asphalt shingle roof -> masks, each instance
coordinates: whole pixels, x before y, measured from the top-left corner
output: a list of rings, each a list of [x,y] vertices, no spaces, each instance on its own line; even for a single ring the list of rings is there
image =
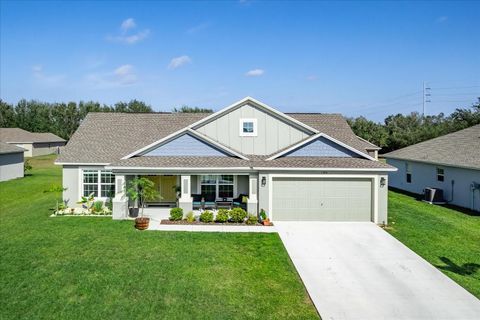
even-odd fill
[[[424,162],[454,166],[480,169],[480,125],[476,125],[465,129],[413,145],[382,155],[386,158],[399,159]]]
[[[30,143],[53,142],[65,142],[66,140],[51,133],[34,133],[18,128],[0,128],[0,141],[8,143]]]
[[[277,166],[288,167],[341,167],[390,168],[390,166],[374,161],[363,159],[344,160],[348,158],[321,158],[305,157],[305,159],[282,158],[271,161],[263,161],[268,157],[262,157],[247,155],[250,161],[229,157],[150,157],[144,156],[121,160],[121,158],[204,118],[211,114],[193,113],[89,113],[72,137],[56,161],[60,163],[108,163],[113,166],[192,167],[261,167]],[[368,146],[355,135],[343,117],[338,114],[302,114],[290,113],[289,116],[310,126],[365,153]]]
[[[24,149],[17,146],[6,143],[0,141],[0,154],[18,153],[22,153],[25,151]]]

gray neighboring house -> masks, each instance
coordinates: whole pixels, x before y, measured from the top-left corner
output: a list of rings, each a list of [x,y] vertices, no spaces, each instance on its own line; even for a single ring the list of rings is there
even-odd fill
[[[0,142],[0,181],[7,181],[13,179],[20,178],[24,176],[24,149],[19,147],[2,142]]]
[[[25,150],[24,155],[26,157],[30,157],[50,154],[55,153],[59,153],[60,149],[66,144],[66,140],[51,133],[34,133],[18,128],[0,128],[0,141],[21,147]]]
[[[418,194],[422,194],[425,188],[435,188],[442,189],[444,198],[448,203],[480,212],[480,124],[468,128],[407,147],[383,155],[389,164],[400,169],[389,174],[390,186],[396,188]]]
[[[110,193],[113,197],[113,219],[126,219],[131,203],[125,194],[125,184],[135,176],[146,176],[153,180],[162,197],[149,203],[149,211],[172,206],[179,206],[186,212],[206,207],[243,206],[253,215],[263,208],[272,220],[371,221],[378,223],[387,222],[387,201],[388,173],[396,168],[378,161],[375,156],[379,148],[357,137],[340,114],[296,113],[285,114],[255,99],[247,97],[213,114],[173,113],[89,113],[69,141],[55,163],[63,166],[64,199],[72,207],[81,196],[93,193],[97,199],[105,200]]]

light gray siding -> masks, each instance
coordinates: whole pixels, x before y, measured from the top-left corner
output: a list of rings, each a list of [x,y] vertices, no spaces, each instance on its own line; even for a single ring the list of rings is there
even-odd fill
[[[372,221],[372,183],[371,179],[310,178],[273,178],[272,207],[272,218],[276,221],[284,220],[303,221],[309,220],[320,221]]]
[[[145,156],[227,156],[225,153],[193,136],[188,134],[184,134],[154,149],[145,154]]]
[[[339,145],[323,137],[320,137],[297,149],[292,151],[285,155],[287,157],[303,156],[310,157],[359,157],[358,155],[350,150]]]
[[[244,154],[268,155],[302,140],[309,136],[309,134],[295,127],[281,119],[255,107],[248,105],[244,105],[198,128],[197,131],[208,136],[208,137]],[[257,136],[247,136],[249,137],[240,136],[240,119],[257,119]]]
[[[80,198],[80,170],[78,166],[63,166],[63,187],[68,189],[63,192],[63,199],[69,207],[80,207],[76,203]]]
[[[480,183],[480,170],[469,169],[438,165],[411,161],[392,159],[387,159],[387,163],[398,168],[398,171],[389,173],[389,186],[421,195],[426,187],[430,187],[442,189],[446,200],[451,204],[475,210],[480,212],[480,191],[473,192],[471,189],[472,182]],[[412,174],[411,183],[406,183],[406,163],[410,163],[411,172]],[[436,168],[444,168],[444,181],[442,182],[437,180],[437,175]]]
[[[20,178],[24,176],[24,157],[23,152],[18,152],[15,153],[0,154],[0,181],[5,181],[13,179]]]

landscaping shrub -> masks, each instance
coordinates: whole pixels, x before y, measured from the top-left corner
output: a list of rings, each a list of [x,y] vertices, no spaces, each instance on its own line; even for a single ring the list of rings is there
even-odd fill
[[[97,200],[99,201],[95,201],[93,205],[92,210],[95,213],[101,213],[103,210],[103,205],[104,205],[103,201]]]
[[[206,223],[214,222],[213,221],[213,212],[206,210],[207,211],[203,211],[200,215],[200,221]]]
[[[193,213],[193,211],[189,211],[186,216],[186,221],[190,223],[194,222],[195,221],[195,217]]]
[[[243,223],[247,215],[246,211],[241,208],[233,208],[233,209],[229,211],[230,220],[233,222],[238,223]]]
[[[257,224],[258,220],[257,216],[252,214],[248,214],[246,222],[246,224],[251,225]]]
[[[227,222],[229,217],[227,209],[219,209],[216,216],[215,221],[219,223],[223,223]]]
[[[183,209],[181,208],[172,208],[170,211],[170,216],[169,220],[174,221],[178,221],[182,220],[183,216]]]

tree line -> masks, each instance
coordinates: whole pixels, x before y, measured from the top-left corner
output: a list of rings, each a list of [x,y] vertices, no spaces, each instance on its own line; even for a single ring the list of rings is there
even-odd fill
[[[406,115],[399,114],[387,116],[382,123],[369,120],[364,117],[346,118],[355,134],[381,147],[382,153],[397,149],[469,127],[480,123],[480,99],[470,107],[458,108],[448,116],[442,113],[423,117],[417,111]],[[68,140],[78,127],[81,122],[89,112],[130,112],[145,113],[154,112],[151,106],[141,101],[133,100],[126,102],[119,102],[112,105],[101,104],[97,102],[90,102],[48,103],[35,100],[20,100],[17,104],[13,105],[0,100],[0,127],[18,127],[33,132],[51,132],[63,138]],[[171,112],[212,113],[212,109],[184,106],[173,108]]]
[[[364,117],[350,118],[347,119],[355,134],[383,148],[380,153],[383,153],[398,149],[443,135],[460,130],[480,123],[480,97],[471,107],[462,108],[458,108],[448,116],[443,113],[435,115],[428,115],[424,117],[416,111],[406,115],[400,114],[390,115],[384,119],[383,123],[376,122],[369,120]]]
[[[151,106],[141,101],[136,100],[132,100],[128,102],[118,102],[113,105],[101,104],[97,102],[86,102],[52,103],[42,102],[35,100],[20,100],[17,104],[13,105],[1,100],[0,101],[0,127],[5,128],[12,127],[16,127],[33,132],[50,132],[68,140],[78,127],[82,121],[89,112],[124,112],[147,113],[154,112]],[[183,106],[178,108],[173,108],[171,112],[189,112],[194,113],[203,112],[210,113],[214,110],[195,107]]]

